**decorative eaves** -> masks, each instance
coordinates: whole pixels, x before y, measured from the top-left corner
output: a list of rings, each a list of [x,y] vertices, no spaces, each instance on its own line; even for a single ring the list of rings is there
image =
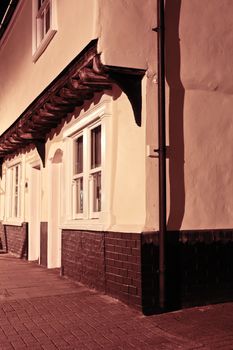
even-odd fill
[[[117,67],[104,66],[100,60],[100,56],[97,52],[97,40],[93,40],[85,49],[65,69],[31,104],[17,120],[0,137],[0,165],[3,161],[3,159],[18,152],[26,147],[30,144],[34,144],[42,160],[43,166],[45,166],[45,146],[46,138],[51,129],[56,127],[63,119],[77,107],[83,105],[85,101],[93,98],[96,92],[101,92],[112,89],[112,86],[115,82],[128,96],[134,111],[135,119],[137,124],[141,125],[141,80],[145,72],[144,70],[128,69]]]

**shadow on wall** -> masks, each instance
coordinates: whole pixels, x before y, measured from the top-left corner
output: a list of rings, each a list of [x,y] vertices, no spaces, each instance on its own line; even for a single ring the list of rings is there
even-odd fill
[[[185,91],[181,81],[180,71],[181,61],[179,30],[181,4],[181,0],[167,0],[165,7],[165,40],[166,62],[166,79],[169,86],[169,140],[170,144],[169,151],[169,170],[170,192],[170,209],[167,226],[168,230],[174,232],[168,232],[167,236],[166,253],[167,258],[166,265],[167,276],[166,279],[166,294],[167,306],[169,310],[180,308],[181,300],[181,269],[179,256],[179,249],[173,249],[179,245],[179,231],[181,227],[184,215],[185,201],[184,168],[184,101]]]
[[[169,104],[169,139],[170,143],[169,152],[169,169],[170,191],[170,211],[168,221],[168,230],[179,230],[181,226],[184,214],[185,200],[184,173],[184,132],[183,128],[184,118],[184,98],[185,92],[181,81],[180,72],[180,50],[179,27],[181,0],[167,0],[165,8],[165,39],[166,61],[166,79],[169,86],[170,93]]]

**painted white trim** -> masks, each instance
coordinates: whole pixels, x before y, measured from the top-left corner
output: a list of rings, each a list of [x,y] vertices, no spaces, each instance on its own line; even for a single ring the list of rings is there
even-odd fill
[[[110,213],[111,193],[111,180],[112,168],[111,164],[112,160],[112,139],[111,135],[112,131],[112,118],[108,118],[112,115],[112,100],[108,98],[80,116],[79,119],[74,121],[71,126],[66,127],[63,133],[64,148],[65,152],[64,161],[64,185],[66,196],[66,210],[61,227],[65,226],[72,229],[77,229],[77,225],[81,229],[105,229],[109,227],[111,215]],[[91,174],[91,170],[89,169],[90,159],[90,130],[99,125],[101,125],[101,166],[99,170],[101,171],[101,194],[102,196],[101,211],[99,212],[92,213],[90,209],[90,184],[88,178]],[[79,136],[82,131],[83,137],[83,148],[84,152],[83,157],[85,159],[83,173],[86,180],[84,183],[84,193],[86,194],[84,198],[84,211],[81,218],[74,218],[72,215],[72,187],[71,185],[73,177],[73,141]]]
[[[65,222],[61,224],[59,228],[61,229],[80,230],[103,231],[105,231],[109,228],[107,223],[103,223],[99,222],[99,219],[93,219],[83,220],[79,219],[81,220],[74,220],[69,222]]]
[[[30,167],[29,172],[29,176],[28,185],[29,183],[28,195],[29,203],[31,204],[36,201],[35,205],[30,205],[28,216],[29,216],[28,225],[28,260],[40,260],[40,230],[41,208],[41,167],[41,163],[40,158],[36,160],[32,161],[28,164]]]
[[[3,226],[4,225],[15,226],[23,226],[21,225],[25,222],[24,221],[20,219],[21,220],[15,220],[15,221],[11,219],[8,221],[6,220],[2,221]]]
[[[143,232],[144,228],[144,225],[129,225],[121,224],[117,224],[112,226],[107,230],[114,232],[132,233],[139,233]]]
[[[34,64],[45,50],[56,33],[57,31],[58,30],[50,29],[46,35],[43,39],[34,53],[32,59],[33,57],[33,59]]]
[[[49,0],[50,6],[50,14],[51,26],[50,28],[42,40],[38,45],[37,40],[37,36],[38,32],[37,25],[37,16],[38,12],[37,7],[38,0],[32,0],[32,59],[34,63],[36,62],[41,55],[45,50],[54,36],[57,32],[58,28],[57,21],[57,0]]]
[[[25,195],[24,191],[25,177],[25,158],[26,157],[22,156],[20,157],[6,162],[6,183],[5,181],[6,187],[5,191],[6,195],[6,199],[5,203],[6,209],[4,215],[4,222],[11,222],[14,224],[18,225],[18,223],[20,223],[24,222],[25,217],[24,219],[25,209],[24,207],[25,203]],[[12,189],[14,184],[12,181],[12,179],[14,183],[15,174],[15,171],[11,176],[11,169],[17,167],[15,166],[19,165],[19,172],[18,177],[19,175],[18,192],[18,206],[19,216],[15,217],[9,213],[13,211],[14,211],[14,199],[13,202],[11,197],[15,195]],[[11,183],[8,183],[10,179]],[[9,188],[12,187],[11,189]]]
[[[80,130],[86,127],[90,124],[92,124],[99,119],[104,115],[105,107],[104,105],[94,110],[93,108],[93,111],[88,113],[89,112],[84,113],[79,120],[75,124],[68,128],[63,132],[63,138],[68,137],[73,137],[80,132]]]
[[[47,268],[57,268],[61,266],[61,232],[60,227],[61,216],[62,180],[62,162],[58,163],[53,163],[53,158],[50,158],[48,164],[48,181],[49,185],[48,198],[48,230],[47,253]],[[53,196],[55,193],[58,194],[57,201],[56,203],[53,203]],[[57,184],[54,180],[53,176],[54,171],[56,174]],[[56,211],[54,217],[54,210]]]

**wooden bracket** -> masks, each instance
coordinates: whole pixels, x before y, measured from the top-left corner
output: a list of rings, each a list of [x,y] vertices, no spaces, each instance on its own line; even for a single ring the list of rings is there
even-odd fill
[[[0,160],[0,179],[2,179],[2,168],[4,160],[5,159],[1,157]]]
[[[37,150],[42,162],[43,166],[44,169],[45,167],[45,141],[44,139],[42,140],[36,140],[33,142]]]
[[[138,126],[141,126],[141,121],[142,99],[142,95],[141,82],[145,72],[144,70],[118,68],[119,67],[104,66],[110,79],[115,82],[127,96],[133,109],[135,121]]]

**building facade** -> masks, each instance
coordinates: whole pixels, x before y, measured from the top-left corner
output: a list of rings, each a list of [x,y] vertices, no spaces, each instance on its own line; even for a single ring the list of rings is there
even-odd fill
[[[62,274],[113,296],[146,312],[157,310],[159,301],[159,238],[158,161],[158,87],[157,30],[157,1],[69,0],[69,4],[64,0],[20,0],[0,41],[0,75],[1,79],[0,102],[0,135],[1,185],[0,198],[1,242],[6,250],[50,268],[60,268]],[[171,308],[232,298],[232,277],[233,273],[232,250],[233,227],[232,218],[233,204],[231,190],[233,186],[232,143],[232,70],[230,66],[230,53],[232,49],[230,3],[226,0],[221,1],[213,0],[205,5],[197,1],[179,1],[166,1],[165,8],[166,95],[167,159],[167,228],[165,261],[166,269],[166,304]],[[224,13],[224,22],[219,16],[219,12]]]

